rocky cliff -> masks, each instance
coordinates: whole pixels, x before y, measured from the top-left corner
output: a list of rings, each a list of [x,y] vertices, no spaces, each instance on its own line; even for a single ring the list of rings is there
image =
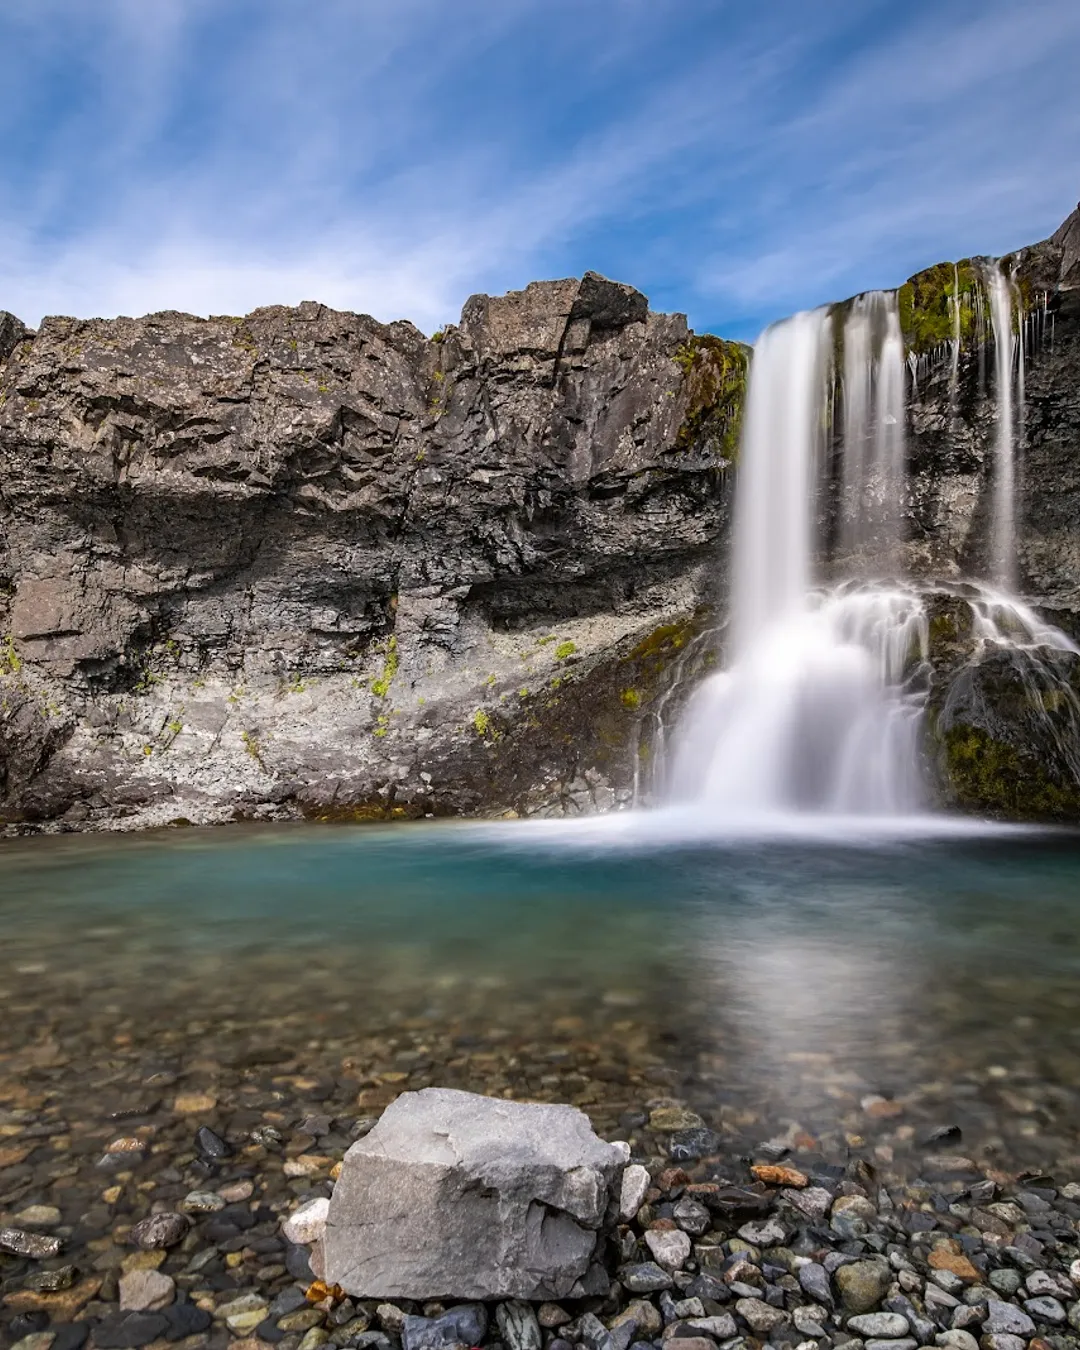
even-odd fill
[[[682,317],[651,314],[638,291],[592,275],[467,302],[460,324],[428,339],[407,322],[386,325],[311,303],[204,320],[173,312],[105,322],[52,317],[31,333],[9,314],[0,319],[0,816],[10,822],[56,821],[72,827],[301,814],[346,817],[581,810],[625,800],[649,745],[638,732],[674,658],[684,658],[709,595],[717,540],[724,534],[747,353],[741,346],[692,336]]]
[[[388,325],[312,303],[205,320],[174,312],[112,321],[48,318],[36,333],[0,313],[0,823],[78,828],[303,815],[351,819],[478,813],[563,813],[611,807],[648,781],[657,719],[714,657],[706,634],[724,594],[724,551],[748,349],[689,331],[682,316],[651,314],[641,293],[592,274],[466,303],[460,324],[428,338],[405,321]],[[1046,303],[1052,334],[1030,361],[1020,552],[1027,587],[1054,621],[1080,635],[1080,209],[1053,238],[1013,259],[1029,303]],[[984,536],[994,416],[975,341],[965,343],[954,392],[942,332],[948,276],[934,268],[904,288],[906,339],[917,360],[910,453],[909,561],[916,574],[957,577],[977,563]],[[936,718],[972,653],[958,639],[940,648]],[[989,803],[957,791],[946,763],[942,795],[980,810]]]

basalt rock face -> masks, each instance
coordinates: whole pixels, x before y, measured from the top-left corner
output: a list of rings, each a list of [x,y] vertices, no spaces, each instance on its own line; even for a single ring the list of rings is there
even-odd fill
[[[405,321],[388,325],[312,303],[205,320],[171,311],[136,320],[47,319],[36,333],[0,314],[0,820],[84,827],[306,814],[354,817],[508,811],[569,812],[625,801],[648,750],[649,704],[667,688],[672,663],[693,654],[729,510],[731,449],[747,355],[738,345],[694,339],[681,316],[654,315],[636,290],[592,275],[467,302],[460,323],[429,340]]]

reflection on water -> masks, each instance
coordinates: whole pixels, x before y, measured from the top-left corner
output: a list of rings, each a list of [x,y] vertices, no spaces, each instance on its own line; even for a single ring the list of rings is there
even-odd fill
[[[599,833],[450,826],[360,830],[269,829],[15,841],[0,844],[0,1123],[49,1108],[93,1128],[157,1082],[164,1112],[177,1091],[212,1094],[224,1124],[277,1099],[283,1111],[313,1106],[350,1116],[376,1111],[398,1091],[433,1083],[584,1105],[602,1130],[634,1133],[649,1102],[673,1097],[695,1107],[735,1153],[779,1136],[810,1135],[827,1154],[862,1150],[882,1168],[908,1171],[929,1128],[959,1123],[967,1155],[1007,1166],[1077,1166],[1080,1133],[1080,843],[1067,835],[1003,834],[843,845],[818,838],[658,845],[623,819],[619,848]]]

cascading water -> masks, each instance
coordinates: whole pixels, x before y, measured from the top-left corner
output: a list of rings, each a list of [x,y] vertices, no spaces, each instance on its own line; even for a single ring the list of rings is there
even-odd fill
[[[1016,588],[1015,544],[1015,450],[1014,365],[1017,348],[1013,327],[1013,300],[1011,284],[999,265],[993,265],[987,272],[994,346],[997,413],[994,471],[991,568],[994,581],[1010,593]],[[1023,381],[1023,353],[1021,348],[1019,381]]]
[[[813,589],[813,563],[818,550],[815,500],[824,439],[831,318],[822,310],[797,316],[766,331],[756,350],[749,389],[736,510],[730,668],[701,685],[687,711],[675,756],[671,788],[676,799],[697,801],[729,816],[808,810],[885,815],[916,810],[921,801],[918,761],[919,691],[906,680],[914,654],[926,653],[926,619],[919,596],[909,589],[845,585],[827,592]],[[861,517],[867,495],[896,477],[902,464],[902,350],[888,304],[873,296],[853,314],[854,343],[869,373],[851,367],[848,417],[857,466],[848,477]],[[857,523],[853,537],[865,537]]]
[[[1024,349],[1014,336],[1012,283],[997,265],[985,272],[994,340],[997,417],[990,549],[995,589],[973,583],[935,587],[896,580],[905,484],[905,356],[896,293],[872,292],[853,301],[844,319],[842,376],[842,465],[838,536],[840,570],[877,580],[815,585],[814,566],[823,544],[818,524],[827,490],[833,314],[824,309],[798,315],[765,331],[752,360],[736,497],[734,559],[726,670],[705,680],[690,699],[674,740],[668,795],[731,821],[808,812],[830,815],[899,816],[922,811],[921,727],[929,685],[929,633],[932,600],[967,603],[976,655],[991,647],[1008,648],[1022,659],[1035,708],[1057,676],[1053,653],[1080,654],[1076,646],[1011,595],[1015,574],[1016,409],[1022,407]],[[961,338],[959,275],[955,272],[949,382],[950,419],[956,415]],[[983,332],[981,291],[973,295],[979,334]],[[1080,702],[1072,692],[1076,725],[1080,729]],[[979,380],[983,383],[983,346],[979,346]]]
[[[905,354],[895,293],[875,291],[857,297],[851,305],[843,330],[843,507],[842,540],[847,549],[868,559],[874,571],[895,572],[900,534],[900,508],[904,478]]]

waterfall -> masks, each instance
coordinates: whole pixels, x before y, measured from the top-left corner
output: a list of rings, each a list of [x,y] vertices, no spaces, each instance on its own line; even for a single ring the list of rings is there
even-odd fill
[[[846,549],[859,555],[875,574],[895,572],[905,465],[905,353],[895,292],[875,291],[856,297],[846,318],[843,331],[843,517],[840,536]]]
[[[751,372],[736,499],[734,565],[728,670],[707,679],[691,698],[677,740],[672,773],[672,795],[730,817],[800,811],[884,815],[915,811],[922,801],[917,747],[922,695],[915,678],[928,643],[923,599],[912,588],[851,584],[821,590],[814,585],[814,561],[818,552],[817,501],[827,423],[831,315],[820,310],[799,315],[767,330],[756,349]],[[903,453],[903,352],[894,298],[868,296],[849,318],[854,356],[846,362],[845,423],[852,463],[844,473],[855,494],[857,516],[868,505],[898,538],[897,504]],[[869,537],[856,519],[855,537]]]
[[[1015,498],[1016,474],[1015,451],[1016,390],[1014,386],[1014,366],[1019,349],[1019,386],[1023,387],[1023,349],[1017,345],[1013,324],[1013,286],[998,263],[987,269],[986,278],[989,294],[994,347],[995,387],[997,422],[995,442],[990,564],[993,579],[1004,590],[1012,592],[1016,589]]]
[[[920,734],[930,683],[930,617],[936,605],[968,607],[973,668],[995,648],[1007,649],[1024,685],[1031,716],[1049,718],[1056,708],[1080,734],[1080,700],[1060,675],[1062,656],[1080,656],[1077,646],[1016,599],[1016,443],[1022,435],[1025,355],[1042,330],[1013,324],[1017,289],[998,263],[983,269],[989,316],[980,286],[972,294],[980,391],[986,388],[986,341],[993,332],[996,421],[989,549],[993,587],[976,582],[916,583],[900,578],[905,468],[906,384],[922,367],[905,353],[896,292],[871,292],[856,298],[844,311],[814,310],[772,326],[760,338],[751,366],[736,490],[731,601],[725,640],[727,669],[706,679],[692,694],[670,744],[667,795],[728,823],[782,818],[794,813],[841,816],[909,817],[924,808]],[[832,560],[833,582],[818,573],[835,466],[826,454],[833,437],[833,345],[837,314],[843,311],[839,435],[838,557]],[[935,358],[948,360],[949,426],[958,416],[962,324],[959,269],[955,269],[950,309],[951,342]]]

